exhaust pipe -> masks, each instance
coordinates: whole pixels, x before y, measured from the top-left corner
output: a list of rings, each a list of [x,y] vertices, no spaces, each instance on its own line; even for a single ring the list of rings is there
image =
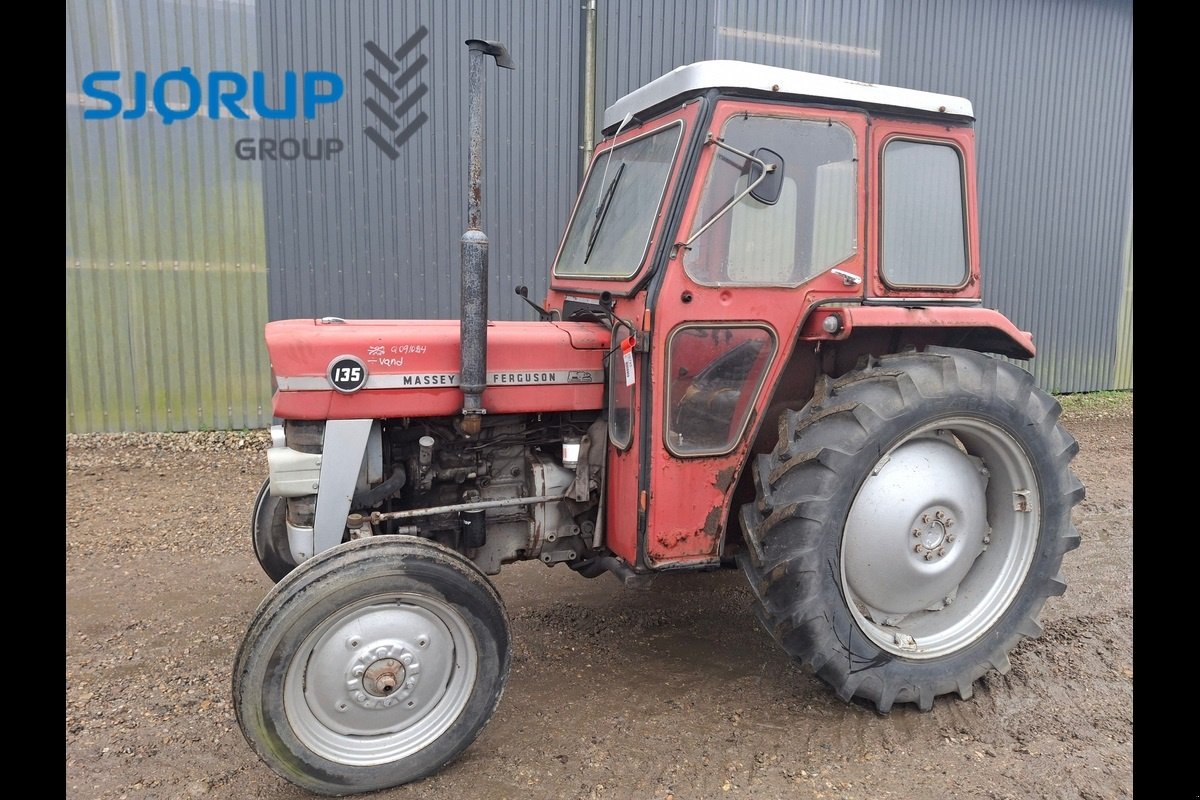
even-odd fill
[[[516,69],[505,46],[500,42],[469,38],[465,43],[469,49],[469,125],[468,226],[461,238],[460,386],[463,393],[462,432],[469,436],[477,435],[481,428],[481,415],[487,413],[482,403],[482,394],[486,386],[488,259],[488,239],[482,228],[481,213],[485,108],[484,103],[484,56],[493,56],[499,68]]]

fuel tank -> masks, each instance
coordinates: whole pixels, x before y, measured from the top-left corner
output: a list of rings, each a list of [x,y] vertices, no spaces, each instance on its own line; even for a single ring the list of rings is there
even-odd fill
[[[264,331],[276,387],[272,411],[277,418],[315,420],[445,416],[458,414],[463,406],[460,382],[460,323],[456,320],[345,320],[327,318],[270,322]],[[596,409],[602,408],[605,366],[610,334],[606,328],[592,323],[492,321],[487,322],[487,383],[482,402],[488,413],[521,413]]]

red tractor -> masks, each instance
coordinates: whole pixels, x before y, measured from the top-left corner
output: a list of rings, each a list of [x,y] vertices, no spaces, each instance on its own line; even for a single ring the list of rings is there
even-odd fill
[[[967,99],[733,61],[705,61],[676,69],[613,103],[552,268],[547,296],[532,321],[487,321],[487,240],[481,230],[483,85],[486,57],[512,68],[503,44],[470,39],[471,108],[468,229],[462,238],[461,321],[304,319],[271,322],[265,330],[276,385],[269,476],[254,511],[255,553],[276,584],[257,610],[236,658],[232,685],[239,724],[251,746],[278,774],[315,793],[344,794],[398,785],[435,772],[468,747],[497,707],[510,668],[510,635],[502,599],[486,577],[521,559],[564,565],[588,578],[610,571],[627,586],[643,585],[660,572],[740,567],[757,598],[754,613],[783,649],[827,682],[841,699],[867,701],[882,713],[903,702],[928,710],[940,694],[970,698],[974,682],[990,670],[1007,671],[1009,653],[1022,637],[1039,635],[1038,615],[1047,599],[1064,592],[1060,561],[1079,541],[1070,514],[1085,492],[1069,467],[1078,445],[1059,423],[1060,405],[1010,360],[1034,357],[1033,337],[982,304],[973,112]]]

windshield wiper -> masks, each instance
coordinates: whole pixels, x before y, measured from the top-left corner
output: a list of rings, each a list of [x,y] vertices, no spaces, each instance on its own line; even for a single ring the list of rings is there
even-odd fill
[[[596,210],[596,214],[586,247],[583,263],[587,263],[596,241],[615,193],[616,187],[622,175],[626,164],[622,162],[612,180],[607,187]]]

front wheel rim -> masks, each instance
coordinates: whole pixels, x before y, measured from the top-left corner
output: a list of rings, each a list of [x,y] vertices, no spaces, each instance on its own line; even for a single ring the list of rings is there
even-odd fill
[[[1028,455],[1012,435],[991,421],[967,416],[952,416],[921,426],[896,443],[873,467],[859,489],[847,517],[842,540],[841,580],[850,611],[861,630],[875,645],[894,655],[910,659],[929,659],[955,654],[980,640],[1011,607],[1034,561],[1042,513],[1036,473]]]
[[[463,614],[439,599],[413,593],[389,593],[373,596],[330,615],[307,636],[288,665],[284,682],[284,704],[289,723],[299,741],[322,758],[350,766],[375,766],[403,759],[430,745],[448,730],[467,705],[478,672],[479,656],[474,637]]]

